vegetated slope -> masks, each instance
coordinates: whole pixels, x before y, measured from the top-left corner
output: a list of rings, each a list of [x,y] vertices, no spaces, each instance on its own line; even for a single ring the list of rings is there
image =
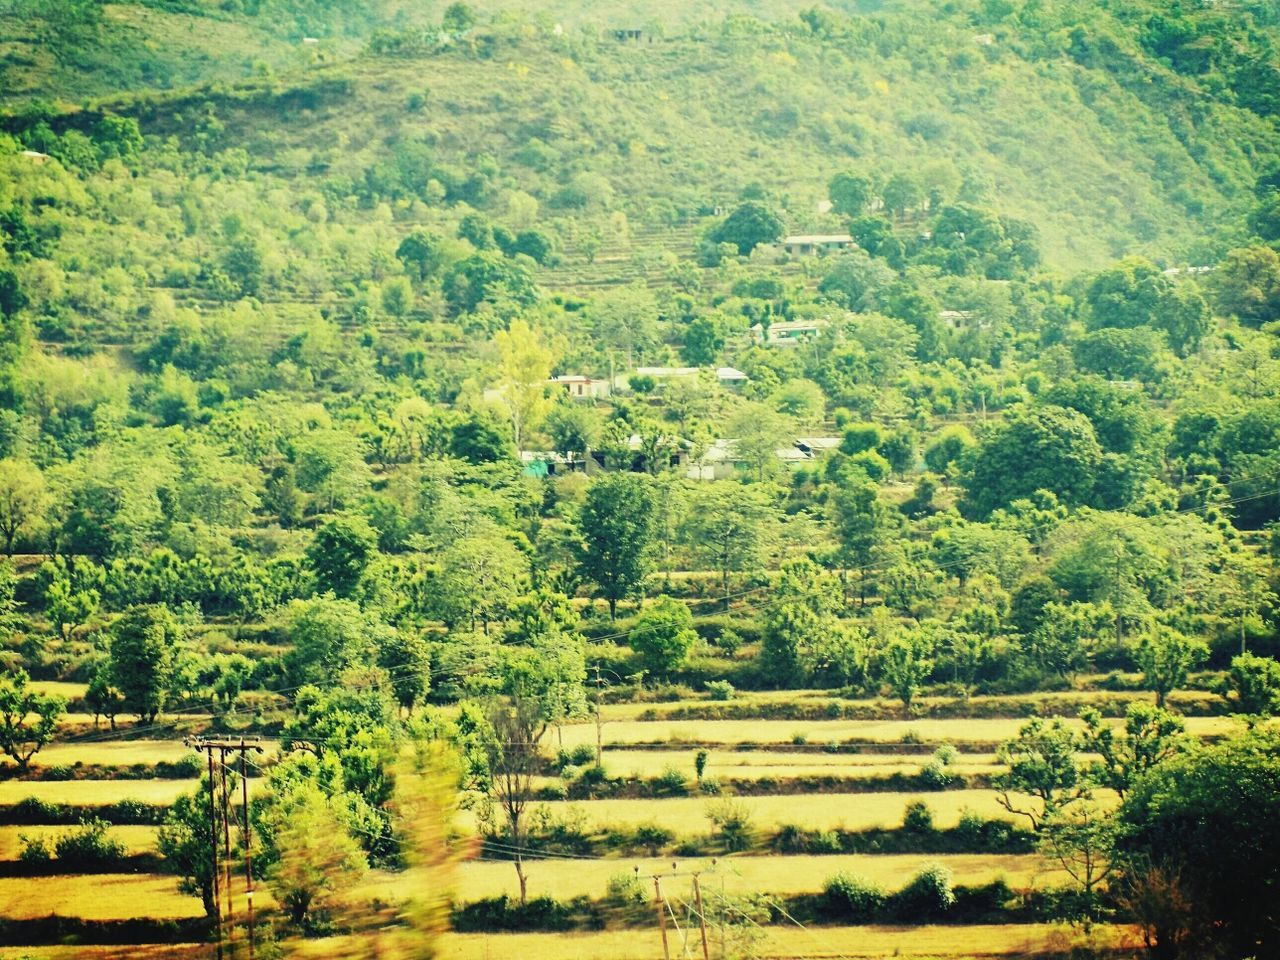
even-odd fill
[[[621,43],[598,31],[506,16],[443,44],[438,34],[418,28],[379,34],[370,51],[343,63],[318,63],[240,87],[109,98],[104,105],[142,118],[144,133],[171,134],[209,151],[239,146],[249,153],[249,167],[286,175],[340,194],[360,193],[362,182],[396,180],[403,198],[431,202],[430,182],[481,173],[489,180],[467,200],[481,208],[504,187],[523,189],[552,209],[581,216],[621,208],[635,222],[661,222],[733,201],[749,184],[779,195],[793,229],[835,229],[840,222],[816,213],[832,173],[852,167],[881,177],[909,173],[922,194],[972,200],[1038,226],[1047,262],[1065,268],[1089,267],[1134,251],[1174,260],[1209,260],[1205,236],[1239,215],[1261,163],[1280,143],[1265,105],[1247,109],[1227,80],[1177,72],[1140,43],[1150,30],[1136,5],[1123,17],[1099,12],[1096,23],[1075,22],[1062,10],[1054,23],[1024,24],[1012,16],[990,24],[961,9],[937,15],[907,8],[863,16],[766,21],[737,16],[707,26],[669,26],[651,42]],[[249,21],[207,20],[230,47]],[[216,138],[194,128],[192,105],[222,126]],[[150,11],[128,23],[136,32],[161,21]]]

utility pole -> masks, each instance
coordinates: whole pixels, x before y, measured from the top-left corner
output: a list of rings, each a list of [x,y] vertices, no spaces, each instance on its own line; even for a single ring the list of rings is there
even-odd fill
[[[693,877],[693,886],[697,916],[699,923],[701,943],[704,960],[710,960],[706,923],[698,873],[694,872]]]
[[[241,811],[243,822],[237,817],[237,826],[242,829],[249,941],[249,958],[253,960],[256,945],[253,912],[253,879],[250,849],[250,828],[247,803],[247,778],[246,755],[249,751],[263,752],[257,740],[193,737],[185,739],[186,745],[206,754],[209,786],[212,882],[217,923],[217,958],[223,959],[223,888],[225,892],[228,951],[232,951],[233,899],[230,834],[231,802],[228,795],[228,754],[238,752],[241,781]],[[221,865],[219,861],[219,825],[223,852]],[[215,750],[219,755],[215,770],[214,756]]]
[[[222,960],[223,955],[222,944],[222,910],[219,880],[219,872],[217,834],[217,813],[214,801],[214,788],[213,748],[207,751],[209,792],[210,797],[211,859],[212,869],[211,874],[216,917],[217,947],[217,960]]]
[[[670,960],[670,954],[666,923],[665,902],[662,894],[660,877],[654,875],[655,895],[664,955],[664,960]]]
[[[596,741],[596,767],[602,767],[602,731],[601,698],[602,681],[599,663],[595,667],[596,690],[595,695],[595,719],[597,736]]]
[[[240,764],[242,795],[241,800],[242,830],[242,843],[244,854],[244,862],[249,943],[249,960],[255,960],[254,892],[251,853],[251,834],[247,802],[247,775],[245,749],[245,741],[241,738]]]

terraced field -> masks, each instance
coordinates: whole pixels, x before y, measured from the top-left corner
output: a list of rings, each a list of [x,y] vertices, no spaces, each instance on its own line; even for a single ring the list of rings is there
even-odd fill
[[[706,708],[707,701],[651,705],[623,704],[605,707],[602,730],[604,771],[614,783],[652,790],[676,773],[690,795],[612,797],[534,802],[531,815],[544,829],[559,823],[595,844],[592,855],[532,854],[526,864],[529,896],[601,901],[613,876],[699,871],[710,888],[729,896],[793,898],[817,895],[831,876],[845,872],[894,892],[931,864],[944,866],[958,885],[975,889],[999,880],[1018,892],[1046,889],[1067,881],[1061,870],[1035,853],[991,852],[777,853],[772,840],[784,828],[844,835],[891,836],[901,829],[908,804],[925,802],[938,832],[954,828],[965,814],[1017,824],[991,789],[965,788],[965,777],[989,778],[1001,771],[994,748],[1025,722],[1017,718],[878,720],[683,720],[638,718]],[[54,913],[81,921],[189,921],[201,915],[199,900],[180,891],[176,877],[146,872],[53,872],[33,878],[18,876],[19,835],[54,839],[72,826],[0,826],[0,917],[27,922]],[[34,775],[58,768],[88,767],[94,778],[0,780],[0,805],[28,798],[92,807],[131,799],[161,806],[198,785],[193,777],[139,779],[139,765],[175,764],[194,754],[177,739],[124,739],[126,731],[53,744],[39,755]],[[971,923],[956,927],[764,927],[755,932],[766,955],[955,957],[1027,955],[1070,946],[1074,933],[1049,925],[1012,923],[1000,926]],[[589,934],[457,934],[448,940],[448,957],[653,957],[656,946],[639,931],[609,931]],[[519,895],[516,874],[500,846],[478,851],[456,871],[452,891],[458,904]],[[916,776],[941,744],[960,745],[947,769],[956,778],[946,790],[885,790],[884,778]],[[727,801],[746,814],[749,851],[717,856],[711,809]],[[22,951],[32,958],[135,956],[155,960],[196,956],[196,947],[181,944],[119,953],[106,946],[72,954],[53,947]],[[410,891],[406,875],[374,870],[352,892],[355,899],[393,903]],[[655,825],[673,838],[656,858],[630,845],[612,846],[604,838]],[[752,695],[739,701],[766,710],[825,702],[821,694],[778,692]],[[130,856],[155,853],[155,826],[112,826]],[[708,750],[703,778],[747,791],[736,798],[700,795],[694,763],[699,749]],[[595,723],[565,725],[562,749],[595,744]],[[1200,736],[1225,732],[1233,720],[1192,716],[1187,726]],[[310,943],[316,957],[340,946],[341,940]],[[565,782],[547,772],[536,784],[545,791]],[[554,733],[543,742],[549,757],[562,747]],[[1128,931],[1107,929],[1102,942],[1118,942]],[[265,890],[258,895],[261,908],[270,909],[272,900]],[[681,856],[680,845],[691,844],[700,852]],[[463,812],[461,824],[475,826],[471,814]]]

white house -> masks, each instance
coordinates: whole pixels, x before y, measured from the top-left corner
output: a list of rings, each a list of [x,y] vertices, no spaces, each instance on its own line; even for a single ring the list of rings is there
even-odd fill
[[[50,155],[34,150],[23,150],[20,154],[23,158],[37,165],[44,165],[50,160]]]
[[[759,322],[750,328],[756,343],[771,346],[788,346],[818,337],[830,322],[824,319],[780,321],[770,324],[767,329]]]
[[[705,368],[693,367],[638,367],[633,372],[615,376],[614,387],[621,390],[629,389],[631,379],[638,377],[646,377],[658,381],[696,377]],[[715,379],[723,386],[730,388],[739,388],[750,379],[745,373],[732,367],[719,367],[714,370]]]
[[[596,379],[582,375],[560,375],[547,381],[548,385],[563,390],[573,399],[591,399],[607,397],[611,392],[611,384],[606,380]]]
[[[830,234],[828,235],[797,235],[785,237],[780,243],[785,252],[792,255],[813,255],[841,250],[854,244],[852,236],[848,234]]]

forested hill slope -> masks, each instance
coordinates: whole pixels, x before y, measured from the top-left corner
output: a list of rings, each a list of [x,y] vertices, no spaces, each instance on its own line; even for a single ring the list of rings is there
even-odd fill
[[[793,230],[831,229],[843,224],[817,212],[833,172],[858,167],[889,187],[885,199],[911,218],[940,200],[968,200],[1038,227],[1045,261],[1061,268],[1095,267],[1114,257],[1138,252],[1175,262],[1209,262],[1222,247],[1224,223],[1238,224],[1263,161],[1276,153],[1274,30],[1257,4],[1169,13],[1143,3],[1107,4],[886,4],[869,14],[759,6],[765,20],[738,14],[707,21],[701,5],[660,4],[647,19],[628,8],[581,4],[551,15],[480,9],[441,32],[436,12],[372,4],[208,3],[155,0],[143,5],[68,4],[88,11],[86,24],[62,30],[36,54],[30,38],[54,36],[38,16],[10,16],[6,64],[12,131],[26,138],[42,116],[54,131],[90,124],[94,112],[31,111],[28,98],[54,77],[60,90],[92,99],[92,107],[139,118],[143,134],[174,136],[180,146],[211,157],[242,149],[244,177],[278,176],[293,189],[427,207],[462,200],[482,209],[513,188],[578,219],[624,211],[633,224],[673,222],[700,209],[731,204],[749,187],[775,194]],[[642,29],[640,42],[614,40],[611,27]]]

